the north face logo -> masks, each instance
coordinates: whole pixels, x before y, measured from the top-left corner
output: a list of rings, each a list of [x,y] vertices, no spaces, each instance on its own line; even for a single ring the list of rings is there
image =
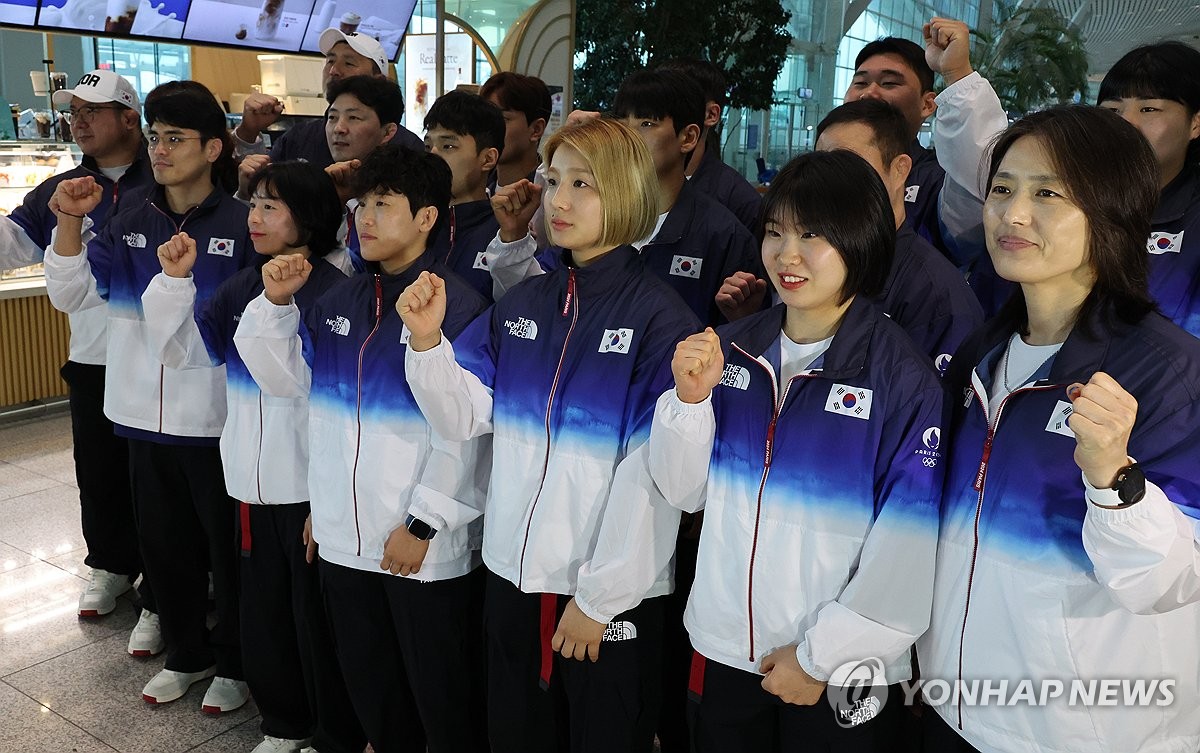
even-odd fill
[[[746,368],[733,364],[725,364],[724,371],[722,377],[719,383],[724,386],[730,387],[741,390],[747,390],[750,380],[750,374]]]
[[[330,328],[331,332],[343,336],[348,336],[350,331],[350,322],[346,317],[338,316],[335,318],[327,319],[326,323]]]
[[[538,328],[536,322],[520,316],[517,321],[506,320],[504,325],[508,330],[510,335],[520,338],[532,340],[536,339],[538,332]]]
[[[123,239],[129,248],[144,248],[147,246],[147,242],[146,238],[143,234],[131,232],[124,235]]]
[[[602,642],[613,642],[631,640],[637,638],[637,631],[636,627],[632,622],[626,621],[620,621],[618,622],[611,622],[606,625],[604,633],[602,637]]]

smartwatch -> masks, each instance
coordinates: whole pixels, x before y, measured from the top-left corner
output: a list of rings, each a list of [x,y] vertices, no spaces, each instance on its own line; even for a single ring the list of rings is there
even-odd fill
[[[1146,477],[1139,464],[1133,463],[1120,469],[1113,484],[1110,488],[1117,493],[1121,503],[1115,506],[1096,505],[1104,509],[1124,509],[1137,503],[1144,498],[1146,489]]]
[[[416,538],[420,540],[427,541],[432,540],[438,531],[430,526],[430,525],[410,514],[406,518],[405,525],[406,529]]]

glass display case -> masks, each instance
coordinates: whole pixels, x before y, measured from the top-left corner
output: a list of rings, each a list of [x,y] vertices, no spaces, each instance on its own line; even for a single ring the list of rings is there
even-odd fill
[[[27,193],[49,177],[72,169],[80,163],[82,155],[74,143],[28,140],[0,140],[0,214],[6,215],[21,204]],[[0,288],[7,281],[41,279],[43,266],[37,265],[11,270],[0,270]]]

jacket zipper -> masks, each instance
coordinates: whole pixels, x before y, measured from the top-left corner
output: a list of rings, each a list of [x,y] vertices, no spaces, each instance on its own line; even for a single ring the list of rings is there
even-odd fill
[[[357,365],[356,404],[356,438],[355,455],[352,472],[352,497],[356,534],[356,556],[361,556],[361,535],[358,512],[357,497],[357,469],[361,448],[361,413],[363,360],[366,348],[378,330],[381,322],[383,293],[381,277],[377,273],[374,277],[375,285],[375,322],[371,331],[360,346]]]
[[[792,385],[796,380],[807,376],[802,374],[792,377],[784,386],[782,397],[778,392],[775,381],[775,375],[758,361],[735,344],[732,346],[765,370],[770,377],[773,401],[771,421],[768,426],[764,454],[764,466],[757,494],[754,528],[748,570],[747,607],[749,642],[749,661],[756,661],[755,652],[753,594],[754,566],[761,519],[762,497],[773,460],[774,442],[777,421]]]
[[[160,363],[159,408],[158,433],[163,433],[164,395],[165,383],[165,367]],[[183,226],[190,217],[196,208],[194,207],[186,213],[181,221],[177,225],[173,217],[159,208],[153,201],[149,201],[150,206],[164,216],[176,229],[176,234],[182,231]],[[116,198],[116,187],[114,182],[114,203]]]
[[[545,416],[546,445],[540,481],[529,514],[524,535],[519,566],[518,589],[522,586],[525,554],[532,525],[533,517],[543,489],[547,473],[552,438],[551,425],[552,408],[570,339],[578,320],[579,309],[576,292],[575,270],[571,268],[568,272],[567,290],[563,308],[560,313],[564,318],[570,313],[571,321],[564,341],[547,401]]]
[[[453,255],[455,246],[456,226],[456,216],[455,207],[449,207],[449,246],[444,263],[448,266],[451,266],[451,259]]]
[[[262,448],[264,427],[263,408],[262,406],[263,394],[259,389],[258,396],[258,406],[259,428],[258,443],[256,463],[256,483],[258,499],[259,504],[263,504],[261,485],[261,470]]]
[[[968,574],[967,591],[965,601],[958,656],[958,680],[960,688],[963,683],[963,665],[966,627],[972,593],[973,581],[980,541],[979,528],[985,492],[987,471],[996,430],[1006,404],[1015,394],[1059,388],[1063,385],[1043,385],[1045,386],[1019,388],[1006,395],[997,408],[996,415],[989,423],[973,488],[977,493],[977,504],[973,527],[973,544]],[[957,703],[958,729],[963,730],[962,715],[962,699],[960,693]],[[986,416],[988,409],[983,396],[977,390],[973,390]]]

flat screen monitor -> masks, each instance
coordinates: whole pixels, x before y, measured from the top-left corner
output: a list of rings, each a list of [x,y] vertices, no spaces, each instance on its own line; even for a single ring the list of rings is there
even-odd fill
[[[42,0],[36,26],[44,30],[59,29],[108,34],[116,36],[145,37],[179,40],[183,37],[184,23],[189,11],[189,0]]]
[[[395,60],[416,4],[416,0],[399,0],[384,2],[377,0],[316,0],[311,22],[300,49],[305,52],[319,53],[318,40],[321,32],[330,27],[336,27],[346,32],[354,31],[371,36],[379,40],[389,60]]]
[[[36,20],[37,6],[37,0],[1,0],[0,5],[0,24],[20,26],[33,26]]]
[[[330,26],[369,35],[380,41],[389,60],[396,60],[417,0],[221,0],[0,0],[0,25],[48,31],[59,30],[133,39],[179,41],[280,52],[320,53],[318,42],[321,32]]]
[[[313,10],[314,0],[191,0],[191,7],[182,37],[187,41],[204,42],[274,51],[293,52],[299,51]]]

